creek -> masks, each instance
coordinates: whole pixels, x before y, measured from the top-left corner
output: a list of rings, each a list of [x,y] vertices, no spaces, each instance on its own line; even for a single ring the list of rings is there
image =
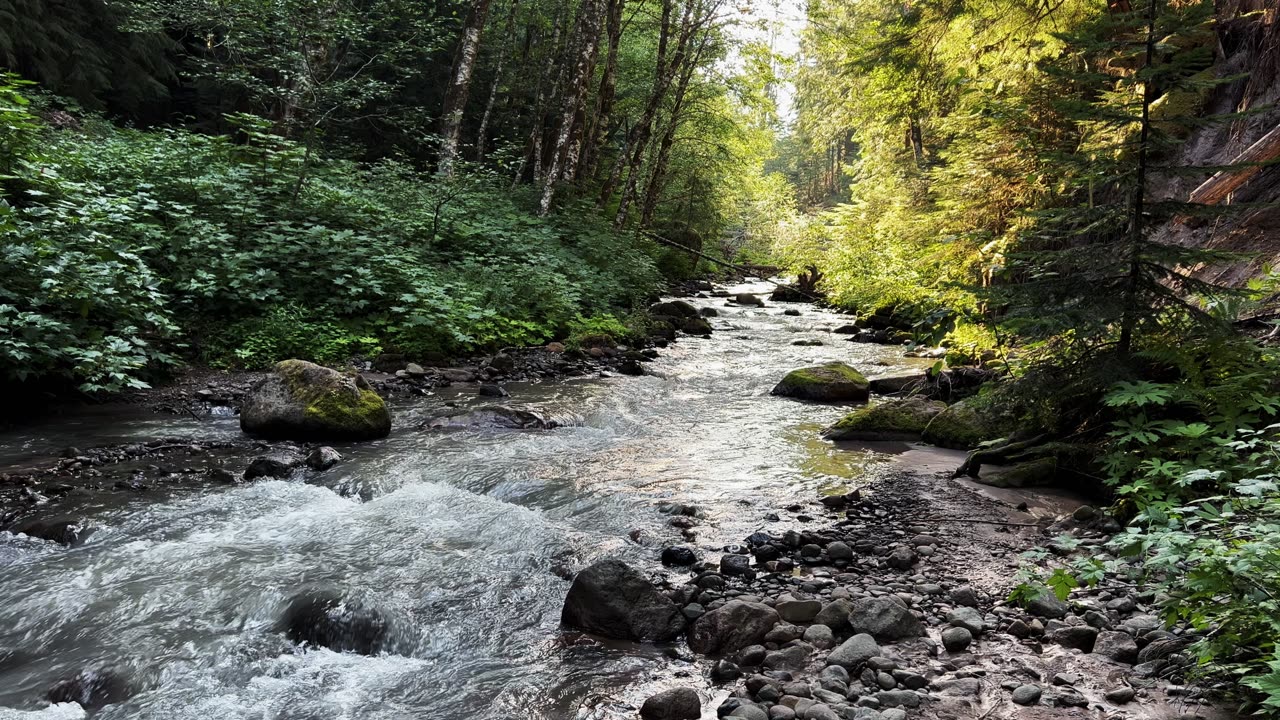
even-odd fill
[[[645,376],[580,379],[511,386],[509,404],[551,414],[566,424],[552,431],[423,431],[416,426],[446,402],[477,406],[492,403],[465,386],[394,406],[396,430],[385,440],[341,447],[345,461],[307,482],[274,480],[150,493],[114,493],[85,507],[97,531],[73,549],[0,532],[0,718],[83,718],[78,705],[49,706],[43,695],[55,680],[91,667],[111,668],[131,678],[143,691],[92,714],[101,720],[194,718],[353,719],[632,717],[646,683],[692,669],[656,647],[600,643],[559,629],[560,610],[571,572],[604,555],[617,555],[655,574],[660,546],[684,541],[658,507],[676,501],[701,510],[695,545],[707,556],[770,524],[765,516],[811,500],[826,489],[863,483],[892,462],[886,453],[835,449],[817,434],[844,409],[772,397],[768,391],[790,368],[842,359],[874,377],[929,363],[902,358],[900,348],[851,343],[829,331],[848,319],[797,303],[745,309],[712,297],[692,302],[717,308],[712,339],[684,338],[664,351]],[[0,465],[14,465],[73,446],[81,447],[162,437],[237,438],[236,418],[159,416],[117,407],[0,435]],[[371,656],[298,648],[276,630],[283,605],[293,593],[332,587],[396,617],[397,653]],[[729,289],[765,293],[771,286],[754,284]],[[792,346],[799,339],[821,339],[823,346]]]

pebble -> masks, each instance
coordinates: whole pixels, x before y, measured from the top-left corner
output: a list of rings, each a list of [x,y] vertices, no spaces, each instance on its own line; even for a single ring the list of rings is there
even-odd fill
[[[1123,686],[1107,691],[1103,698],[1108,702],[1118,705],[1123,705],[1132,701],[1136,695],[1136,691],[1131,687]]]
[[[962,627],[952,627],[943,631],[941,636],[943,645],[946,650],[951,653],[961,652],[968,648],[972,641],[973,637],[969,629]]]
[[[1038,703],[1042,695],[1042,690],[1039,685],[1031,684],[1025,684],[1016,688],[1013,692],[1011,698],[1014,703],[1019,705],[1028,706]]]

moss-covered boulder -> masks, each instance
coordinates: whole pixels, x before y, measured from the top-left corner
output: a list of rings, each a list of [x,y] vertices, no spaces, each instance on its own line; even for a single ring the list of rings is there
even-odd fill
[[[709,322],[701,317],[692,317],[690,318],[682,318],[679,329],[687,334],[704,336],[712,334],[713,329]]]
[[[867,379],[853,367],[840,362],[832,362],[818,366],[803,368],[791,371],[772,390],[773,395],[823,402],[863,401],[869,398],[869,384]]]
[[[975,481],[989,486],[1001,488],[1021,488],[1059,485],[1059,468],[1057,458],[1050,456],[1022,462],[1009,466],[982,473]]]
[[[671,300],[673,301],[662,302],[652,305],[649,309],[650,314],[654,316],[667,316],[679,318],[694,318],[699,316],[699,312],[696,306],[682,300]]]
[[[271,374],[254,386],[248,394],[241,408],[241,427],[246,433],[267,438],[303,440],[366,440],[384,437],[389,434],[391,427],[390,413],[384,401],[361,376],[344,374],[312,363],[294,359],[278,363]]]
[[[823,437],[832,440],[919,440],[924,429],[934,417],[947,408],[945,403],[921,397],[913,397],[907,399],[883,402],[854,411],[823,431]]]
[[[934,417],[925,428],[921,436],[924,441],[941,447],[966,450],[973,448],[981,443],[999,438],[1004,434],[998,422],[977,407],[970,400],[956,402]]]

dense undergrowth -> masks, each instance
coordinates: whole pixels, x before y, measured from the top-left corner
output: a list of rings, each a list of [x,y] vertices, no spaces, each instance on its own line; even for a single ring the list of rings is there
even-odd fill
[[[1229,202],[1211,206],[1188,201],[1192,188],[1223,168],[1206,163],[1198,130],[1249,127],[1250,118],[1223,108],[1273,113],[1258,100],[1275,58],[1256,50],[1245,64],[1242,37],[1273,45],[1276,25],[1249,3],[1173,0],[1114,3],[1068,0],[1048,8],[986,0],[955,4],[810,3],[797,78],[798,121],[775,161],[796,186],[802,210],[781,216],[771,236],[777,260],[794,271],[816,267],[830,300],[869,319],[892,319],[888,340],[945,345],[947,364],[983,365],[1000,373],[971,403],[1002,419],[1011,434],[983,452],[1034,444],[1057,483],[1100,491],[1127,527],[1104,553],[1023,577],[1016,598],[1105,581],[1150,589],[1169,623],[1185,623],[1198,633],[1193,671],[1231,685],[1245,708],[1280,718],[1280,477],[1280,369],[1276,351],[1241,336],[1234,322],[1275,293],[1275,275],[1265,268],[1248,285],[1218,286],[1204,269],[1242,260],[1186,242],[1169,242],[1174,227],[1203,235],[1241,210]],[[1254,139],[1275,125],[1273,118],[1250,127]]]
[[[258,367],[288,356],[335,362],[391,350],[417,357],[543,343],[594,317],[629,308],[657,288],[655,262],[631,234],[614,231],[592,208],[571,206],[542,219],[529,211],[532,199],[477,169],[445,180],[393,159],[366,164],[324,155],[270,133],[255,117],[239,116],[237,137],[199,134],[178,129],[143,131],[121,128],[96,118],[61,115],[64,127],[54,128],[37,116],[12,80],[0,88],[2,174],[8,200],[0,201],[0,370],[8,379],[67,377],[89,392],[141,385],[152,372],[184,359],[225,366]]]

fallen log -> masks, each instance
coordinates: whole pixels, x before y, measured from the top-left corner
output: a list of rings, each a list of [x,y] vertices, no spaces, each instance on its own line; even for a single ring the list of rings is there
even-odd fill
[[[1269,162],[1280,159],[1280,126],[1277,126],[1231,161],[1230,165],[1239,165],[1243,167],[1219,171],[1193,191],[1189,197],[1189,202],[1198,204],[1215,205],[1219,203],[1261,171]]]

